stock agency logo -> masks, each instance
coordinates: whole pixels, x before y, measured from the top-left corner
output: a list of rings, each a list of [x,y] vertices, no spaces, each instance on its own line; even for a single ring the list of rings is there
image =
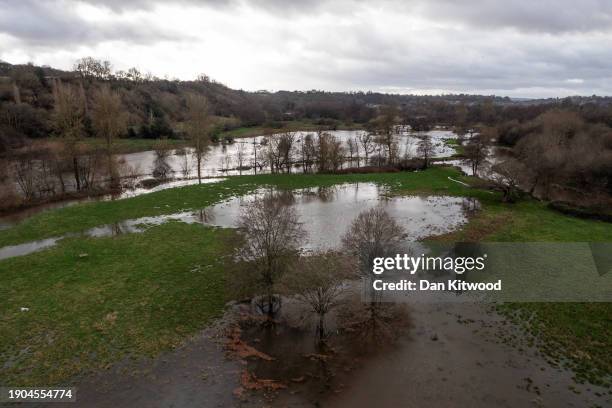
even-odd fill
[[[372,272],[376,278],[372,280],[372,288],[376,291],[501,291],[501,280],[494,282],[468,282],[462,279],[435,280],[422,278],[417,280],[411,279],[401,279],[397,280],[398,274],[406,274],[411,278],[416,274],[426,274],[434,272],[450,272],[456,275],[463,275],[468,272],[479,272],[484,270],[487,253],[480,256],[451,257],[429,256],[421,255],[416,257],[405,254],[398,254],[392,257],[375,257],[372,264]],[[383,279],[383,274],[389,275],[391,271],[393,276],[387,280]]]

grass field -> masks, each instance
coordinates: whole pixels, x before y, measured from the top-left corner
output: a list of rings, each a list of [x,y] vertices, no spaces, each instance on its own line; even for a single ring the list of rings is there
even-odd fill
[[[171,347],[206,326],[213,317],[221,314],[226,299],[223,259],[231,251],[233,231],[170,222],[141,233],[104,238],[64,239],[56,247],[34,254],[0,261],[0,270],[3,280],[0,290],[0,353],[5,366],[0,375],[0,383],[17,385],[56,384],[85,370],[102,367],[127,355],[154,354]],[[349,182],[373,182],[387,185],[391,194],[438,194],[475,197],[482,203],[482,210],[461,231],[438,238],[444,240],[516,241],[612,241],[612,226],[607,223],[570,217],[549,209],[541,202],[525,200],[515,204],[503,204],[496,193],[465,186],[450,179],[471,183],[472,179],[451,168],[437,167],[421,172],[332,175],[267,175],[232,177],[215,184],[197,185],[161,191],[124,200],[83,204],[41,213],[14,227],[0,232],[0,247],[82,230],[127,219],[203,208],[230,196],[241,195],[265,185],[288,189],[331,185]],[[508,306],[507,313],[515,317],[536,313],[530,329],[542,334],[549,348],[557,347],[559,353],[570,356],[578,371],[592,374],[592,367],[604,373],[612,371],[612,357],[610,353],[612,309],[611,304],[536,304]],[[20,307],[28,307],[30,311],[22,312]]]

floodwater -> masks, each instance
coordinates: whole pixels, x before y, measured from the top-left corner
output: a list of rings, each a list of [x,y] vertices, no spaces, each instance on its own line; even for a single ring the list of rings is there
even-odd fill
[[[216,177],[226,175],[255,174],[254,161],[256,154],[258,159],[265,155],[265,146],[263,142],[270,137],[275,137],[279,135],[236,139],[235,143],[227,144],[217,144],[211,145],[202,164],[202,176],[207,177]],[[455,153],[454,148],[445,144],[445,140],[458,138],[454,132],[443,130],[434,130],[426,132],[411,132],[405,128],[400,128],[398,137],[399,151],[400,157],[417,157],[418,143],[423,136],[428,135],[431,139],[433,150],[432,158],[448,157]],[[191,177],[196,176],[195,162],[192,157],[192,149],[188,148],[182,151],[188,154],[180,154],[182,150],[174,150],[167,160],[174,174]],[[151,150],[129,154],[117,155],[117,159],[121,160],[141,174],[150,174],[154,166],[155,152]],[[337,130],[327,132],[334,136],[346,146],[350,139],[357,140],[364,131],[358,130]],[[317,133],[302,131],[294,132],[296,146],[299,151],[304,137],[309,134],[315,137]],[[364,165],[362,149],[359,145],[359,154],[362,158],[360,164]],[[242,156],[242,170],[239,169],[239,151]],[[259,172],[269,172],[269,166],[256,171]],[[292,171],[301,171],[299,167],[295,167]],[[376,151],[369,156],[377,155]],[[293,160],[298,161],[297,155]],[[357,166],[356,162],[350,166]]]
[[[273,194],[285,203],[294,207],[307,234],[302,249],[327,249],[337,247],[353,219],[361,212],[379,205],[383,206],[396,221],[406,229],[406,240],[415,241],[433,235],[438,235],[451,232],[467,222],[469,214],[478,208],[473,199],[458,197],[436,196],[387,196],[387,188],[371,183],[355,183],[329,187],[321,187],[288,191],[262,189],[253,194],[233,198],[204,209],[157,216],[125,220],[114,224],[100,226],[78,233],[68,234],[64,236],[0,248],[0,259],[24,255],[51,247],[63,238],[78,236],[99,237],[112,236],[127,233],[140,233],[153,226],[173,220],[189,223],[198,223],[223,227],[236,227],[244,205],[265,194]]]
[[[181,154],[181,150],[173,150],[167,161],[172,171],[171,178],[151,188],[144,188],[141,183],[151,179],[156,154],[153,150],[116,155],[116,159],[122,162],[137,175],[133,181],[136,187],[124,189],[121,193],[64,200],[40,205],[5,216],[0,216],[0,231],[6,229],[31,216],[43,211],[73,205],[82,202],[123,199],[175,187],[197,184],[197,174],[191,148],[182,149],[185,154]],[[262,157],[265,153],[264,140],[278,135],[270,135],[244,139],[238,139],[232,144],[214,144],[210,146],[202,165],[202,183],[210,183],[222,180],[221,176],[254,174],[256,170],[253,165],[255,156]],[[448,157],[454,153],[454,148],[445,144],[445,140],[458,138],[452,131],[434,130],[426,132],[412,132],[400,126],[398,139],[400,156],[416,157],[419,139],[426,135],[430,136],[433,147],[432,157]],[[339,130],[337,131],[328,131],[346,146],[350,139],[357,140],[364,131],[356,130]],[[295,131],[296,145],[300,146],[305,136],[309,134],[315,136],[314,132]],[[356,155],[362,156],[359,165],[365,165],[362,148],[358,145],[359,151]],[[239,170],[238,154],[242,151],[243,161],[243,169]],[[269,173],[269,167],[257,169],[257,173]],[[291,171],[301,171],[300,167],[293,167]],[[352,168],[359,163],[353,159]],[[70,183],[71,177],[66,178]],[[374,152],[370,156],[378,154]],[[69,190],[74,189],[68,186]]]
[[[371,183],[356,183],[330,187],[321,187],[283,192],[271,191],[282,200],[293,205],[307,234],[304,249],[328,249],[336,247],[340,244],[341,238],[357,215],[363,211],[381,205],[406,231],[406,240],[415,241],[434,235],[439,235],[454,231],[466,222],[474,207],[474,199],[445,196],[388,196],[388,191],[386,187]],[[218,204],[206,209],[207,224],[225,227],[236,227],[243,206],[257,195],[269,193],[261,189],[256,195],[234,198]]]
[[[244,304],[236,304],[228,308],[218,328],[208,328],[176,349],[157,358],[140,360],[133,365],[121,363],[77,382],[79,401],[89,407],[126,407],[130,406],[167,407],[209,406],[214,407],[330,407],[334,408],[389,407],[533,407],[583,407],[610,406],[612,399],[610,392],[604,388],[575,382],[571,371],[553,366],[538,350],[527,333],[480,303],[411,303],[407,309],[409,325],[396,332],[396,342],[372,344],[366,349],[354,346],[334,330],[329,330],[328,347],[317,347],[311,313],[291,299],[285,299],[276,326],[247,325],[243,328],[241,338],[245,343],[272,358],[268,360],[250,357],[242,360],[226,354],[223,345],[227,326],[236,323],[250,307]],[[246,370],[261,380],[272,380],[286,388],[275,391],[254,391],[236,392],[244,385],[239,381]],[[334,321],[328,321],[328,329],[336,329]]]

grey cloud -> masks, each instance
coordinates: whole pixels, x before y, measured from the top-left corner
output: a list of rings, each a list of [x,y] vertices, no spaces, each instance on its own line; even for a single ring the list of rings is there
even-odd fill
[[[321,0],[305,0],[298,2],[267,0],[249,2],[245,0],[176,0],[175,3],[192,7],[211,7],[226,14],[228,21],[239,23],[250,20],[252,9],[279,17],[266,33],[257,32],[255,37],[264,39],[262,43],[245,34],[232,40],[216,39],[230,50],[237,39],[255,51],[275,50],[279,60],[258,61],[252,70],[257,78],[249,78],[251,90],[273,86],[289,89],[323,88],[333,90],[362,89],[443,89],[456,92],[488,92],[493,89],[503,94],[520,94],[530,89],[543,95],[572,92],[583,94],[612,94],[612,48],[608,46],[612,37],[612,2],[592,0],[575,1],[565,0],[550,1],[436,0],[379,1],[339,0],[332,3]],[[121,40],[127,43],[154,43],[162,39],[182,41],[190,48],[190,39],[176,37],[164,29],[164,15],[158,15],[149,25],[134,27],[124,23],[121,17],[135,11],[152,11],[163,2],[154,0],[81,0],[93,5],[106,7],[118,16],[117,21],[103,24],[86,21],[68,8],[69,0],[19,1],[0,0],[0,31],[19,39],[27,50],[67,50],[73,45],[94,45],[102,41]],[[411,16],[419,16],[425,23],[424,34],[397,24],[405,17],[408,22]],[[338,24],[327,17],[321,25],[311,23],[322,15],[342,18]],[[232,86],[232,78],[219,78]],[[132,65],[136,61],[114,61]],[[385,17],[396,27],[388,27]],[[305,26],[301,17],[311,20]],[[291,53],[293,45],[299,52]]]
[[[62,45],[75,45],[94,44],[102,41],[119,40],[126,40],[133,43],[152,43],[164,40],[174,40],[179,38],[167,30],[162,30],[147,26],[135,26],[120,21],[109,23],[95,23],[84,20],[76,14],[72,7],[74,2],[55,0],[46,1],[24,0],[17,2],[9,0],[0,0],[0,7],[3,11],[0,15],[0,33],[4,33],[35,46]]]
[[[415,7],[416,11],[420,11],[428,17],[457,22],[478,27],[497,28],[512,28],[537,32],[553,33],[574,32],[586,32],[602,30],[607,31],[612,28],[612,2],[604,0],[516,0],[508,1],[486,0],[468,0],[464,1],[442,0],[432,1],[410,1],[409,4]]]
[[[332,12],[344,17],[364,8],[384,8],[390,11],[410,15],[420,15],[437,20],[492,29],[512,28],[537,32],[557,33],[578,31],[583,32],[598,30],[609,30],[612,26],[612,2],[605,0],[467,0],[380,0],[376,1],[356,0],[176,0],[165,1],[159,0],[81,0],[99,6],[105,6],[117,11],[140,9],[150,9],[159,4],[171,3],[198,6],[206,6],[232,8],[247,6],[280,15],[295,15],[299,13],[309,15]]]

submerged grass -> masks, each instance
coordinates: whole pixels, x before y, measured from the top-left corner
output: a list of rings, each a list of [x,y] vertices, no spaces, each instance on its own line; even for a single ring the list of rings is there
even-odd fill
[[[0,261],[0,275],[4,278],[0,290],[0,352],[4,366],[0,373],[0,383],[15,385],[56,384],[86,370],[102,367],[125,355],[155,354],[177,344],[188,335],[202,328],[222,311],[225,295],[223,258],[233,246],[224,239],[234,235],[232,231],[174,222],[151,228],[144,233],[103,238],[65,239],[53,248],[26,256]],[[544,242],[565,241],[612,241],[612,226],[608,223],[571,217],[554,211],[536,200],[525,200],[515,204],[504,204],[497,193],[462,185],[456,181],[471,183],[476,181],[449,167],[437,167],[421,172],[327,175],[266,175],[231,177],[216,184],[196,185],[166,190],[123,200],[82,204],[41,213],[10,229],[0,231],[0,247],[64,234],[132,218],[165,214],[206,207],[226,198],[247,193],[266,185],[284,189],[331,186],[342,183],[372,182],[387,185],[391,194],[437,194],[475,197],[482,203],[482,209],[462,230],[438,238],[444,240]],[[556,348],[571,359],[582,378],[601,382],[602,375],[612,367],[611,336],[612,304],[525,304],[504,306],[510,316],[533,316],[531,329],[541,334],[548,349]]]

